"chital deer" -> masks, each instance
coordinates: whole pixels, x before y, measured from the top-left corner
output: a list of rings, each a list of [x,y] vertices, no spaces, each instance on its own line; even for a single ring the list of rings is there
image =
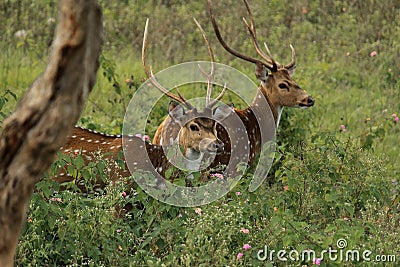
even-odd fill
[[[268,114],[263,117],[262,110],[267,103],[272,113],[276,127],[278,126],[283,107],[296,107],[307,108],[314,105],[314,99],[308,95],[306,91],[302,90],[293,79],[292,76],[296,68],[295,59],[295,50],[291,45],[292,57],[291,63],[283,65],[275,61],[265,43],[266,53],[263,52],[258,42],[252,13],[246,0],[243,0],[247,10],[250,20],[250,24],[244,19],[243,19],[252,39],[256,51],[261,59],[254,58],[243,54],[229,47],[222,37],[214,15],[211,0],[208,1],[211,20],[216,35],[220,43],[228,52],[237,57],[256,64],[256,76],[261,82],[259,88],[253,101],[249,107],[243,110],[235,109],[235,113],[242,121],[246,129],[250,151],[248,160],[249,164],[253,163],[255,159],[260,152],[262,147],[261,132],[266,129],[260,129],[257,120],[261,115],[261,119],[269,119],[264,117]],[[224,143],[224,152],[216,157],[213,165],[220,164],[227,165],[230,159],[231,151],[237,144],[238,138],[229,137],[226,130],[222,126],[217,126],[218,136]],[[160,134],[164,131],[172,131],[168,121],[164,121],[159,127],[153,140],[153,143],[158,144],[160,141]],[[229,118],[224,121],[228,124],[227,129],[236,127],[233,125],[229,127]],[[237,137],[240,133],[236,133]],[[235,143],[232,143],[235,139]]]
[[[213,75],[212,71],[208,76],[209,80],[207,90],[206,105],[204,111],[200,112],[179,93],[176,95],[164,88],[156,79],[151,69],[147,67],[146,58],[148,20],[145,27],[142,54],[142,61],[145,72],[148,78],[153,85],[168,96],[179,102],[171,101],[169,107],[168,123],[174,126],[175,131],[165,137],[169,139],[170,144],[178,144],[182,146],[184,150],[186,158],[191,162],[198,162],[204,154],[216,154],[224,150],[222,141],[217,138],[216,121],[222,121],[232,113],[232,108],[226,105],[221,105],[214,109],[213,108],[223,96],[226,91],[225,87],[215,100],[210,99],[212,88],[211,80]],[[116,158],[118,154],[123,148],[126,149],[130,159],[134,161],[133,168],[146,167],[147,169],[153,169],[164,176],[166,170],[173,166],[167,158],[162,147],[158,145],[153,145],[135,136],[126,136],[126,142],[123,144],[121,135],[113,135],[101,133],[80,127],[75,127],[69,137],[68,143],[64,145],[61,151],[65,154],[75,153],[76,154],[82,154],[87,162],[92,160],[93,154],[98,151],[105,153],[107,157]],[[122,177],[131,176],[125,167],[125,169],[111,166],[112,180]],[[57,182],[70,182],[73,178],[67,172],[59,170],[55,178]],[[214,57],[211,48],[207,39],[205,38],[206,43],[209,49],[212,62],[214,61]],[[187,168],[196,170],[197,166],[186,166]],[[148,154],[144,154],[144,145]],[[105,186],[99,181],[100,186]],[[168,138],[174,136],[173,140]]]

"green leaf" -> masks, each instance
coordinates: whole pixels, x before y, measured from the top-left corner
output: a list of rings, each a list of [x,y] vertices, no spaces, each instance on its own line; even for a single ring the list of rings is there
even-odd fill
[[[331,190],[329,194],[328,192],[325,196],[325,200],[328,202],[332,202],[336,201],[339,197],[336,190]]]
[[[74,162],[77,169],[80,170],[84,165],[84,161],[82,156],[77,156],[79,157],[76,157]]]

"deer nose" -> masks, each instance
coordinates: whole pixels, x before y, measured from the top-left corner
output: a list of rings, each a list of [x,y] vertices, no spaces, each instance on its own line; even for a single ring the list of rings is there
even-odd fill
[[[224,148],[224,143],[220,140],[218,139],[213,142],[211,142],[208,146],[208,150],[212,152],[222,152]]]
[[[315,101],[312,97],[308,97],[307,104],[309,107],[313,106],[315,102]]]

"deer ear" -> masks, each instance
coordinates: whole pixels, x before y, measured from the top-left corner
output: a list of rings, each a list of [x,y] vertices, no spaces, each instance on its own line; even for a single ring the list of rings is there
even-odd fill
[[[171,101],[169,105],[169,116],[174,120],[181,121],[185,114],[184,108],[178,103],[174,101]]]
[[[213,119],[219,122],[223,121],[225,119],[234,111],[233,107],[233,103],[232,105],[228,105],[222,104],[224,105],[219,106],[214,110],[213,115]]]
[[[289,73],[290,76],[292,77],[296,69],[296,65],[293,65],[293,66],[288,69],[287,69]]]
[[[265,66],[259,63],[256,63],[255,74],[257,78],[258,79],[264,82],[266,81],[268,74],[268,72]]]

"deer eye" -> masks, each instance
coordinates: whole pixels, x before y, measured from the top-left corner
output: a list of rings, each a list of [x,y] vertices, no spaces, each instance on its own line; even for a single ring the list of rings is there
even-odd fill
[[[197,125],[195,125],[193,124],[189,126],[191,131],[199,131],[199,129]]]
[[[280,83],[279,86],[280,89],[284,89],[289,91],[289,90],[288,86],[284,83]]]

